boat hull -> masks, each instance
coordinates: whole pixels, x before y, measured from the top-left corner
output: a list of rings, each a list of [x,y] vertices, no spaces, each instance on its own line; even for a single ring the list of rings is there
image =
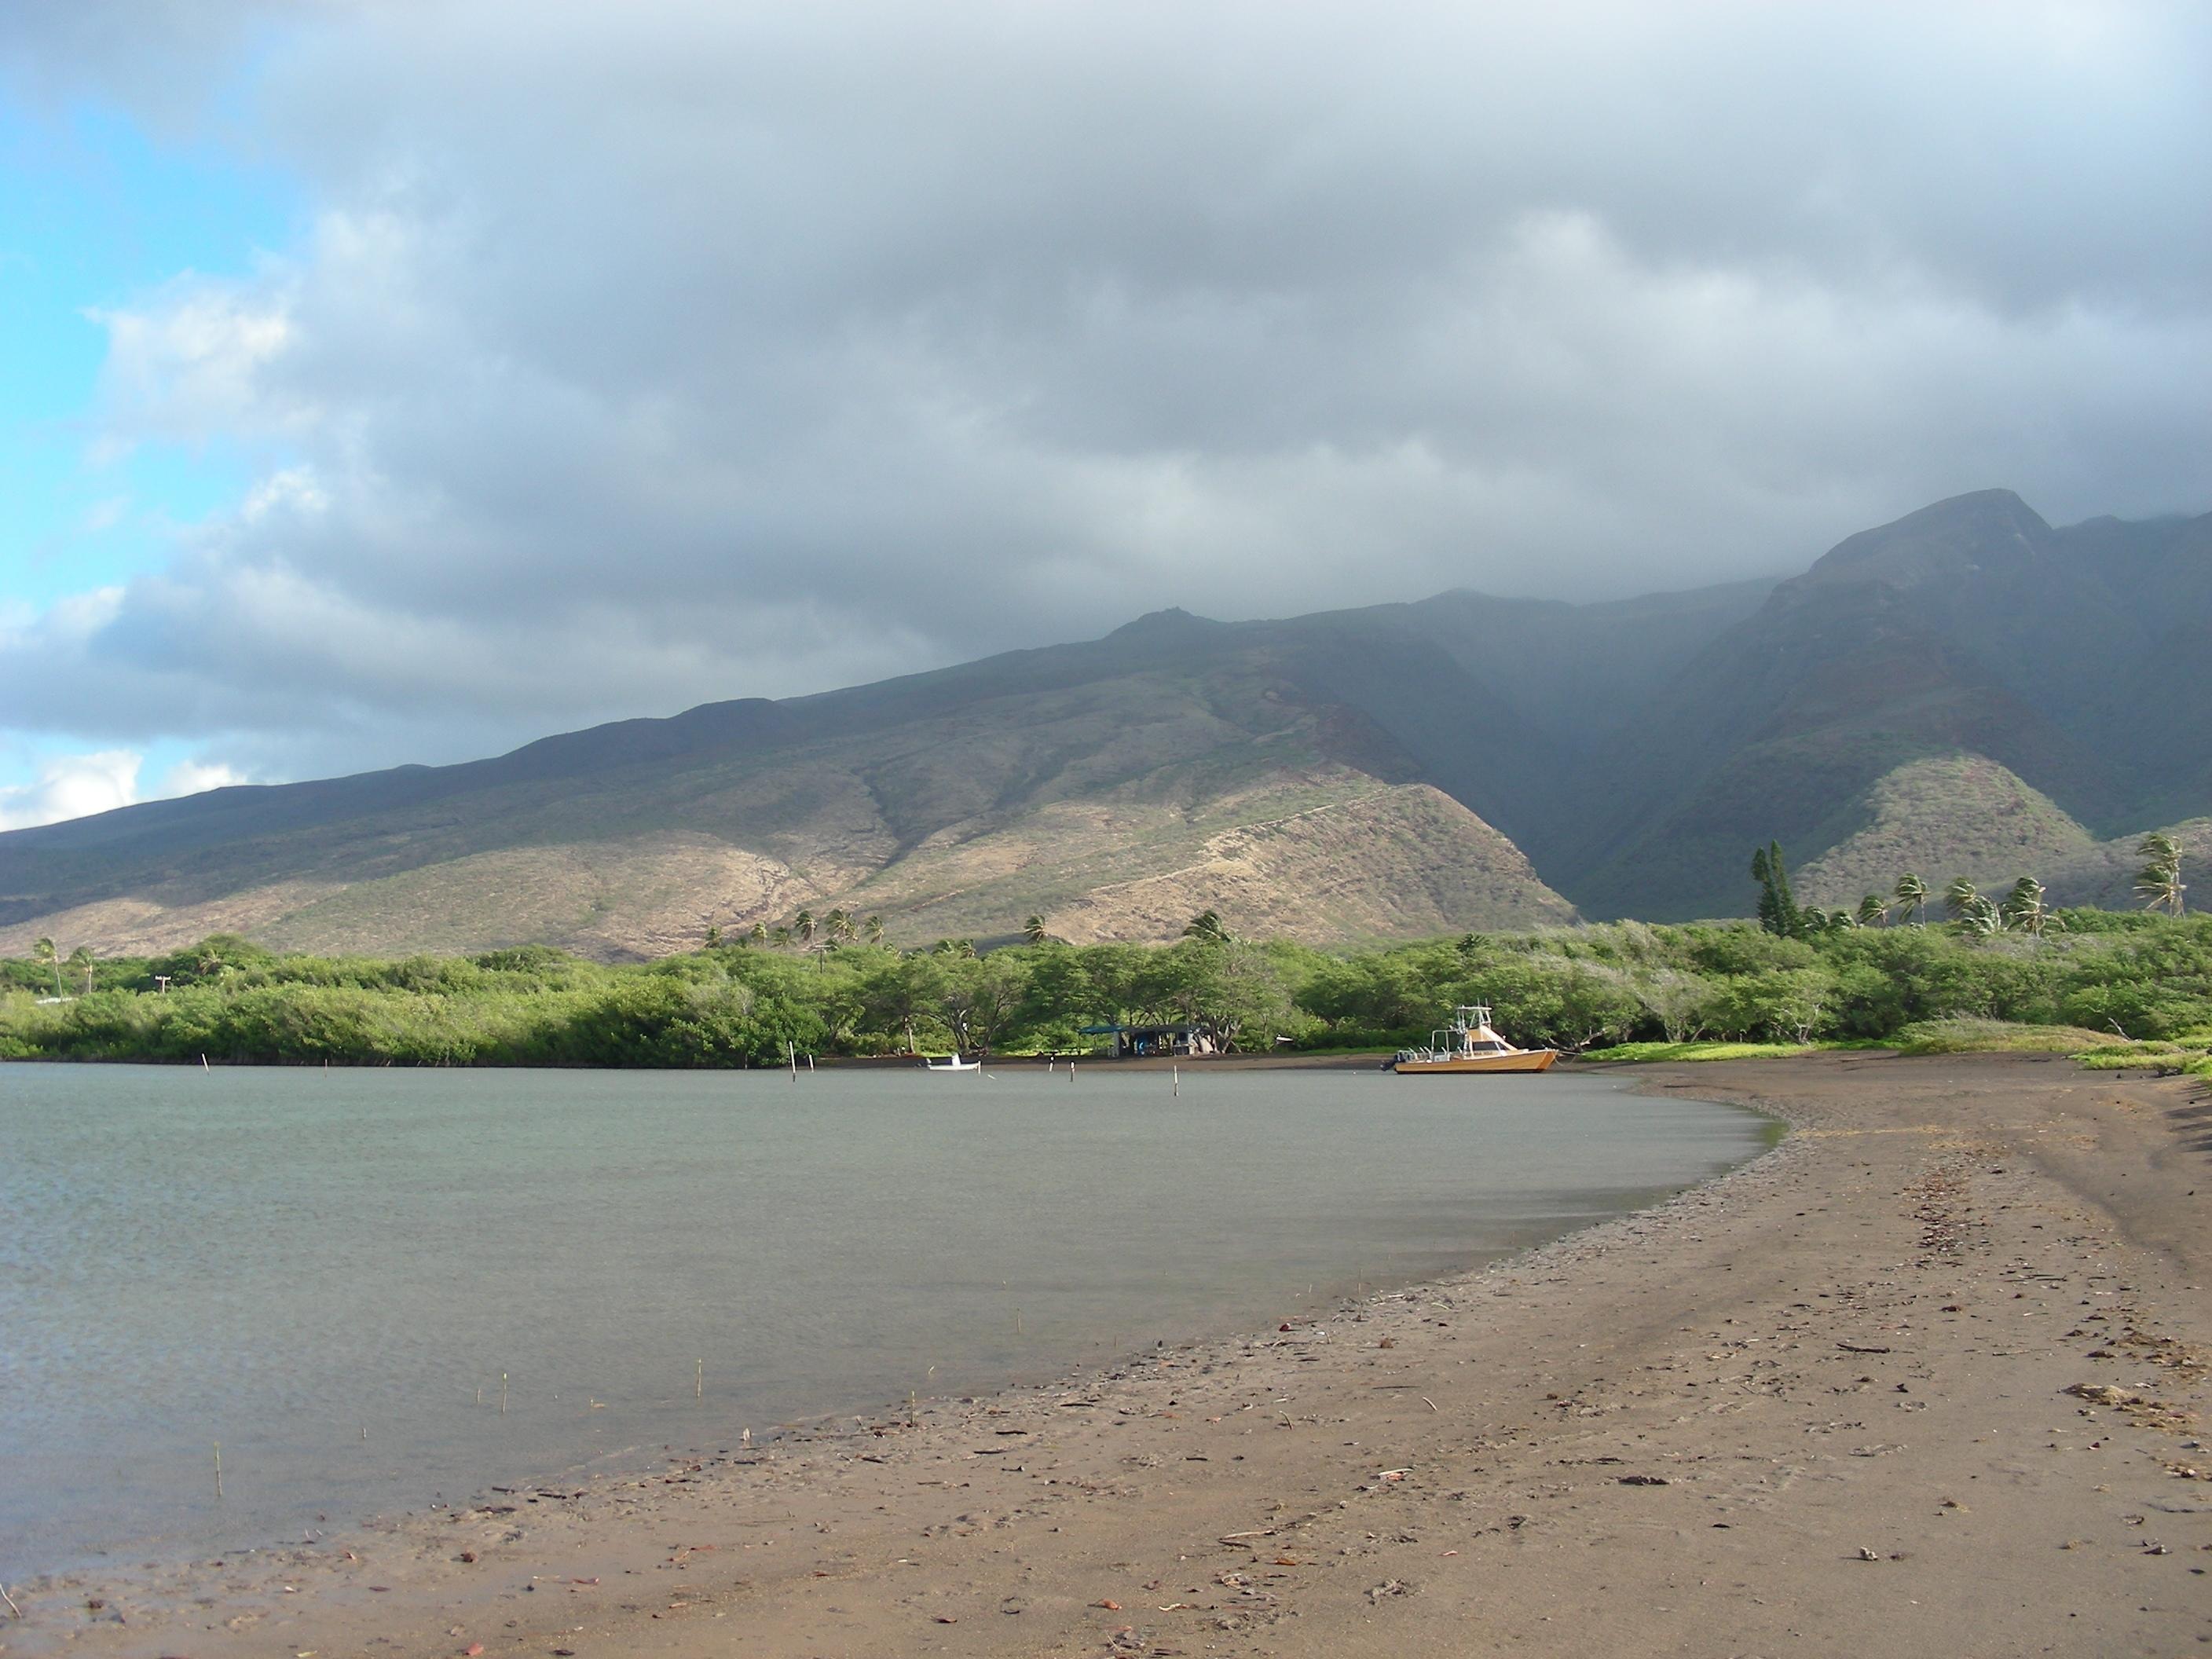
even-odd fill
[[[1455,1057],[1436,1060],[1405,1060],[1394,1062],[1393,1070],[1399,1074],[1454,1074],[1521,1073],[1540,1073],[1551,1068],[1559,1056],[1553,1050],[1538,1050],[1509,1054]]]

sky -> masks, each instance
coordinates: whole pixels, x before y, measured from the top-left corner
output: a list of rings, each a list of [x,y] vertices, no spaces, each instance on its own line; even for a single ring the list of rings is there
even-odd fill
[[[75,0],[0,10],[0,829],[211,787],[475,757],[556,731],[738,696],[789,696],[1105,630],[1164,605],[1234,618],[1418,598],[1448,588],[1590,599],[1799,569],[1842,537],[1954,493],[2009,486],[2053,522],[2212,510],[2212,10],[2185,4],[1395,3],[843,0]]]

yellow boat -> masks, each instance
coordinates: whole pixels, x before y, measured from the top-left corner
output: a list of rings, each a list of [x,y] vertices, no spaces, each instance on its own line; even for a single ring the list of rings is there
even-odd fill
[[[1557,1051],[1548,1048],[1530,1050],[1515,1047],[1491,1028],[1491,1008],[1479,1005],[1457,1007],[1450,1027],[1432,1033],[1429,1047],[1401,1050],[1389,1066],[1398,1074],[1536,1073],[1548,1070],[1558,1059]]]

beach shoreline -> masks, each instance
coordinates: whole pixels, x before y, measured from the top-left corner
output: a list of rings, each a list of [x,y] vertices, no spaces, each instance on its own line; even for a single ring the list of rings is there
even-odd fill
[[[78,1573],[10,1590],[26,1616],[0,1625],[10,1654],[504,1653],[1426,1653],[1510,1645],[1567,1654],[1604,1642],[1651,1651],[2172,1651],[2212,1635],[2212,1456],[2197,1445],[2212,1346],[2202,1203],[2212,1203],[2212,1110],[2199,1084],[2085,1073],[2060,1060],[1850,1055],[1639,1070],[1639,1086],[1754,1106],[1796,1130],[1768,1154],[1662,1203],[1479,1269],[1243,1336],[1179,1346],[1006,1394],[803,1428],[772,1445],[377,1522],[340,1548],[272,1553],[110,1582]]]

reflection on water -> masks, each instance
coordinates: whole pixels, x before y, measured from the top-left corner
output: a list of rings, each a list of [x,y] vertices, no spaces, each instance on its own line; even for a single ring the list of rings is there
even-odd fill
[[[943,1078],[902,1071],[692,1074],[172,1069],[0,1066],[0,1577],[9,1583],[105,1548],[164,1555],[264,1540],[660,1443],[722,1445],[799,1415],[991,1387],[1164,1339],[1259,1325],[1354,1282],[1402,1282],[1512,1249],[1704,1176],[1759,1150],[1760,1121],[1722,1105],[1634,1097],[1596,1078],[1396,1079],[1377,1072],[1184,1072],[1177,1097],[1161,1073],[1018,1067]]]

